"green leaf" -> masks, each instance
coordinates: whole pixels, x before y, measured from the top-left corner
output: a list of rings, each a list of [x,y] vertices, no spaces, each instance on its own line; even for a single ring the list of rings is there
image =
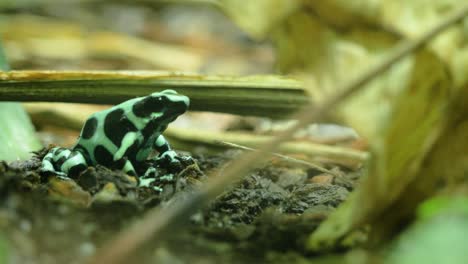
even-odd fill
[[[5,264],[10,262],[8,262],[9,258],[9,251],[8,242],[3,233],[0,233],[0,264]]]
[[[4,50],[2,46],[1,41],[0,42],[0,70],[4,71],[8,71],[9,70],[9,66],[5,55]]]
[[[404,232],[401,237],[397,240],[396,244],[390,251],[386,260],[382,263],[389,264],[435,263],[466,263],[468,256],[468,251],[466,250],[468,233],[468,217],[465,215],[443,215],[417,223]]]
[[[24,108],[19,103],[5,102],[0,104],[0,124],[0,142],[2,142],[2,146],[0,149],[0,160],[12,161],[20,159],[26,159],[32,156],[32,151],[38,150],[42,147],[37,137],[33,126]],[[0,69],[6,71],[9,69],[3,49],[0,41]]]
[[[438,215],[450,213],[463,214],[468,216],[468,197],[458,196],[460,197],[441,196],[437,196],[428,200],[423,203],[418,207],[417,216],[418,220],[424,220],[432,218]]]
[[[385,263],[391,264],[396,263],[465,263],[468,258],[468,253],[466,250],[466,238],[468,235],[468,198],[460,195],[441,195],[429,199],[419,206],[417,212],[417,221],[401,234],[389,249]]]

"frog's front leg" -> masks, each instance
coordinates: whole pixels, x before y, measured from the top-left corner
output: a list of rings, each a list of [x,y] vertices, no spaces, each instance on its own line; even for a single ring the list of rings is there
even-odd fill
[[[129,160],[126,160],[125,164],[124,165],[123,170],[127,175],[136,176],[137,174],[133,165]]]
[[[128,132],[124,137],[118,150],[115,152],[113,157],[114,161],[115,161],[119,160],[123,158],[126,152],[135,142],[138,136],[136,132]]]
[[[196,162],[189,156],[179,156],[175,151],[171,149],[169,144],[167,140],[166,140],[162,134],[156,140],[154,144],[155,149],[160,152],[159,156],[155,160],[155,165],[165,167],[172,171],[180,171],[182,168],[194,163]]]
[[[73,177],[77,175],[88,168],[88,165],[85,158],[81,152],[77,151],[71,151],[65,162],[61,165],[61,170],[66,173],[71,177]]]
[[[177,153],[176,152],[172,150],[168,142],[163,135],[159,135],[154,144],[154,148],[160,153],[157,160],[159,161],[162,160],[169,163],[181,163],[175,158],[177,157]]]

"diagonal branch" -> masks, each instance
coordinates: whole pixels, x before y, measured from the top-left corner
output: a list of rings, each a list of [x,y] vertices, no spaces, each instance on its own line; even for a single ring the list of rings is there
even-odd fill
[[[268,157],[252,152],[244,155],[226,167],[224,175],[211,177],[202,189],[193,194],[191,198],[175,204],[171,207],[164,210],[157,208],[150,210],[143,219],[121,233],[110,243],[97,252],[90,263],[116,263],[126,258],[143,243],[152,237],[157,236],[162,240],[164,234],[169,234],[171,229],[178,227],[181,222],[216,196],[221,193],[227,185],[244,176],[247,171],[256,163],[265,161]],[[345,83],[338,89],[336,94],[317,107],[307,106],[295,116],[299,120],[296,125],[260,147],[259,151],[274,152],[279,144],[291,138],[294,132],[322,116],[335,107],[339,103],[356,93],[372,80],[379,76],[404,57],[415,51],[451,25],[458,22],[468,14],[468,5],[465,6],[449,16],[438,24],[432,29],[418,38],[398,45],[392,53],[365,72],[349,82]]]

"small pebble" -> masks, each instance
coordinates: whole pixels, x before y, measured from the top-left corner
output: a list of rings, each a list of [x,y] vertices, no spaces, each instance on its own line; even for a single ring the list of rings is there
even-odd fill
[[[30,221],[26,220],[21,220],[20,223],[20,229],[25,232],[30,232],[32,228]]]
[[[327,174],[319,174],[321,175],[317,175],[311,178],[310,181],[311,183],[324,184],[332,184],[334,176]]]
[[[90,242],[83,242],[79,247],[79,251],[82,256],[90,256],[95,253],[96,248],[94,244]]]

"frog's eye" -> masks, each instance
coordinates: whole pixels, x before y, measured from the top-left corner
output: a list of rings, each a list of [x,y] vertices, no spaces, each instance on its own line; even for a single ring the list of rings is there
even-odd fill
[[[135,115],[139,117],[147,117],[152,114],[150,113],[160,112],[164,109],[165,105],[165,103],[160,100],[158,100],[162,97],[158,97],[148,96],[134,104],[132,110]]]

